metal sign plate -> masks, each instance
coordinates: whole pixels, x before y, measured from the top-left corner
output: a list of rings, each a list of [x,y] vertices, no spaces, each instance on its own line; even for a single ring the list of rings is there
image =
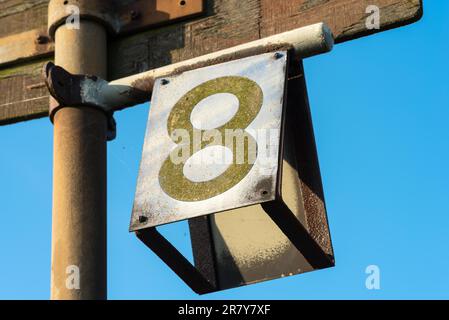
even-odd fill
[[[276,52],[243,59],[196,70],[156,81],[146,134],[131,223],[131,231],[274,200],[276,196],[280,137],[286,76],[287,52]]]

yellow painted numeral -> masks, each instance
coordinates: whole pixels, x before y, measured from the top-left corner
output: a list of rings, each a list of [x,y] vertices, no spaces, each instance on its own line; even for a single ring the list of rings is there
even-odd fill
[[[243,179],[250,171],[254,163],[249,161],[250,157],[248,146],[251,142],[257,145],[253,137],[249,134],[245,130],[255,118],[260,111],[263,101],[263,94],[261,88],[253,81],[247,78],[235,76],[228,76],[214,79],[206,82],[194,88],[184,95],[174,106],[169,116],[167,125],[168,133],[172,138],[176,129],[185,129],[188,133],[190,138],[189,145],[191,155],[207,147],[215,145],[221,145],[230,149],[233,154],[233,160],[225,172],[214,179],[202,182],[194,182],[186,178],[183,171],[186,160],[174,164],[170,156],[165,160],[159,173],[159,181],[162,188],[172,198],[182,201],[196,201],[205,200],[220,194],[230,189]],[[201,130],[194,128],[190,120],[191,114],[196,105],[205,98],[218,93],[229,93],[235,95],[239,101],[239,109],[232,119],[222,126],[212,130]],[[195,150],[193,138],[196,130],[203,137],[212,137],[218,130],[223,138],[232,131],[234,136],[223,144],[223,139],[201,139],[199,149]],[[236,153],[238,145],[235,141],[242,141],[243,138],[244,144],[244,161],[237,161]],[[178,144],[178,147],[173,150],[173,155],[179,154],[180,150],[187,146]]]

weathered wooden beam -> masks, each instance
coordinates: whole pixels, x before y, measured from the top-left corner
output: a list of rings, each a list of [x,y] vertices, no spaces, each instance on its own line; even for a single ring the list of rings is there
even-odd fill
[[[261,0],[261,37],[289,30],[299,25],[306,25],[322,21],[328,24],[334,33],[336,43],[340,43],[408,24],[419,20],[423,13],[422,4],[422,0],[347,0],[343,1],[335,0],[283,0],[275,2],[271,0]],[[366,13],[367,7],[372,5],[377,6],[380,10],[380,29],[367,30],[366,21],[370,13]]]
[[[29,0],[25,1],[21,0],[4,0],[0,2],[0,38],[29,31],[32,30],[46,28],[47,24],[47,9],[49,0]]]
[[[207,0],[206,17],[141,33],[132,37],[120,39],[112,42],[110,46],[110,79],[117,79],[154,68],[188,59],[296,28],[324,21],[332,30],[337,43],[351,40],[364,36],[408,24],[419,20],[422,15],[422,0],[257,0]],[[375,5],[379,7],[381,24],[379,30],[368,30],[365,25],[367,16],[366,9],[370,5]]]
[[[334,34],[337,43],[354,39],[374,33],[405,25],[419,20],[422,15],[422,0],[249,0],[245,1],[235,0],[206,0],[206,12],[205,16],[133,35],[115,38],[109,44],[109,79],[114,80],[169,64],[178,62],[292,29],[322,21],[330,27]],[[0,123],[11,123],[45,115],[42,104],[45,99],[41,99],[35,103],[31,103],[29,99],[38,97],[25,90],[23,83],[40,82],[35,75],[31,76],[27,72],[17,73],[17,69],[29,70],[29,61],[27,66],[10,66],[0,69],[0,73],[14,74],[15,85],[12,85],[12,79],[0,76],[0,92],[5,93],[0,98]],[[0,3],[0,38],[18,33],[29,32],[33,34],[32,30],[42,30],[47,24],[47,0],[5,0]],[[368,30],[365,25],[367,16],[366,9],[368,5],[377,5],[380,10],[381,29]],[[29,44],[27,53],[35,51],[36,55],[26,59],[34,59],[46,54],[52,54],[51,45],[36,48]],[[132,6],[138,4],[141,0],[117,0]],[[20,58],[14,57],[16,62],[24,63]],[[46,94],[44,89],[42,91],[35,93]],[[123,19],[130,17],[124,14]]]
[[[42,55],[48,55],[51,59],[53,48],[52,44],[46,43],[42,45],[37,42],[37,37],[42,33],[46,33],[48,0],[2,0],[0,4],[0,64],[7,63],[9,64],[0,68],[0,125],[8,124],[21,121],[43,117],[48,113],[48,92],[42,79],[40,69],[42,65],[48,58],[39,60]],[[14,66],[9,63],[21,63]]]
[[[52,56],[54,51],[54,44],[48,36],[46,28],[39,29],[35,29],[17,34],[7,36],[0,39],[0,65],[9,65],[16,64],[22,61],[29,61],[44,56]]]
[[[118,6],[117,10],[118,19],[120,22],[120,26],[119,37],[152,27],[176,21],[185,18],[201,14],[204,9],[204,0],[191,0],[187,1],[175,0],[137,0],[135,1],[131,1],[126,5]]]
[[[42,59],[34,62],[0,71],[0,125],[9,124],[26,120],[40,118],[48,115],[48,109],[49,97],[47,89],[41,75],[41,70],[43,63],[49,59]]]

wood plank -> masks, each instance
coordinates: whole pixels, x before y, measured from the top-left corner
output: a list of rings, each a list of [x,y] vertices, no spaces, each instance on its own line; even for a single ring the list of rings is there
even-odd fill
[[[127,0],[127,2],[121,1],[121,6],[117,10],[117,14],[121,25],[119,33],[119,36],[134,33],[140,30],[150,28],[150,27],[173,22],[185,18],[200,14],[203,12],[203,0],[191,0],[187,1],[173,0],[137,0],[131,1]]]
[[[337,43],[343,42],[411,23],[419,20],[422,15],[422,0],[257,0],[240,1],[236,0],[208,0],[207,5],[207,17],[145,32],[131,37],[113,41],[110,46],[110,79],[116,79],[157,67],[191,58],[278,33],[318,22],[325,21],[333,31]],[[367,16],[366,11],[367,5],[376,5],[380,8],[381,20],[381,30],[367,30],[365,23]]]
[[[2,0],[0,3],[0,38],[15,34],[17,34],[35,29],[39,29],[46,28],[47,24],[47,9],[49,0],[29,0],[25,1],[21,0]]]
[[[25,60],[29,57],[36,58],[54,51],[52,44],[46,43],[40,46],[36,41],[38,35],[46,33],[48,0],[2,0],[0,4],[0,63],[20,62],[24,56]],[[8,124],[20,121],[39,118],[47,115],[49,96],[41,77],[40,71],[44,61],[49,59],[45,59],[32,62],[24,62],[20,65],[1,67],[0,72],[0,114],[0,125]]]
[[[207,5],[207,17],[145,32],[128,38],[120,39],[111,43],[109,60],[110,62],[109,75],[111,79],[115,79],[161,66],[195,57],[200,55],[260,38],[258,17],[260,13],[260,0],[248,0],[244,1],[236,0],[208,0]]]
[[[422,0],[347,0],[343,1],[339,0],[281,0],[274,2],[271,0],[261,0],[261,36],[264,37],[293,29],[299,26],[307,25],[323,21],[329,25],[332,30],[337,43],[355,39],[361,37],[380,32],[416,21],[422,16]],[[366,14],[366,8],[371,5],[376,5],[380,10],[380,30],[368,30],[366,27],[366,19],[370,14]]]
[[[43,117],[48,115],[48,106],[49,98],[48,91],[41,76],[41,69],[44,62],[49,59],[45,59],[6,70],[0,70],[0,97],[0,125],[8,124],[17,122],[27,120]]]
[[[48,38],[46,28],[42,28],[40,29],[36,29],[0,38],[0,65],[15,64],[21,61],[26,61],[44,56],[52,56],[54,49],[54,43]]]

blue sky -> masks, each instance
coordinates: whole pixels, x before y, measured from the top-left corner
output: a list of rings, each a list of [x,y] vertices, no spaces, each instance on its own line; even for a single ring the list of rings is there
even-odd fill
[[[108,290],[110,299],[334,299],[449,298],[449,62],[449,1],[425,1],[425,13],[422,21],[409,26],[336,46],[333,52],[306,60],[305,65],[311,106],[329,218],[337,264],[334,268],[198,297],[193,293],[151,252],[142,245],[128,229],[149,105],[141,106],[117,114],[118,138],[109,144],[108,189]],[[50,278],[52,148],[52,126],[47,118],[0,128],[0,299],[48,299]],[[191,255],[186,222],[163,227],[164,234],[187,255]],[[381,290],[365,289],[365,267],[375,264],[380,268]]]

